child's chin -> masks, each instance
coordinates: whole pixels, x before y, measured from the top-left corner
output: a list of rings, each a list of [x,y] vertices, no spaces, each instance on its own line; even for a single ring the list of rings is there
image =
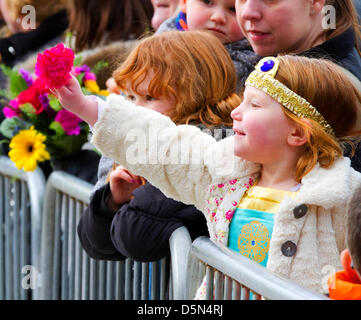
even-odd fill
[[[234,155],[241,158],[248,160],[247,157],[247,153],[242,150],[238,149],[240,148],[235,147],[234,150]]]

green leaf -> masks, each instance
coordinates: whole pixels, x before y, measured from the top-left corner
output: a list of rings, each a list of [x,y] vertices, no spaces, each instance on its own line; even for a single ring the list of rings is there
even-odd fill
[[[28,86],[26,82],[21,76],[17,74],[13,74],[9,79],[9,87],[12,97],[17,97],[20,93],[28,88]]]
[[[19,105],[20,110],[24,113],[30,118],[35,114],[36,114],[36,110],[31,103],[26,103],[24,104],[20,106]]]
[[[97,76],[101,70],[109,66],[109,63],[104,61],[100,61],[96,63],[92,69],[92,72],[96,74]]]
[[[81,65],[82,59],[83,59],[81,55],[76,55],[75,59],[74,60],[74,64],[72,64],[76,67]]]
[[[12,97],[10,91],[4,89],[0,89],[0,97],[4,97],[8,100],[12,100]]]
[[[49,126],[49,128],[55,131],[55,136],[59,137],[60,136],[65,135],[65,132],[60,123],[56,121],[53,121]]]
[[[28,88],[28,86],[26,82],[16,69],[13,69],[2,64],[0,67],[2,71],[9,79],[9,88],[10,94],[8,97],[9,99],[13,99],[17,97],[20,93]]]
[[[72,32],[68,31],[65,35],[65,45],[70,48],[72,47],[73,37]]]
[[[12,68],[9,67],[4,64],[0,64],[0,68],[4,74],[5,75],[8,77],[10,77],[11,73],[13,72]]]
[[[71,136],[65,135],[60,138],[56,136],[48,136],[47,139],[47,144],[49,151],[50,152],[52,156],[62,156],[69,155],[80,150],[83,144],[88,141],[87,138],[87,133],[83,133],[77,136]]]
[[[15,132],[18,131],[19,127],[21,130],[23,126],[23,123],[20,119],[16,117],[11,117],[13,118],[6,118],[1,122],[0,129],[0,133],[7,138],[11,139],[14,135]]]
[[[49,104],[51,108],[57,112],[61,110],[62,108],[62,107],[59,101],[54,97],[54,98],[50,96],[49,97]]]
[[[82,86],[83,82],[83,79],[85,75],[85,73],[82,73],[78,75],[77,74],[76,78],[81,86]]]
[[[93,95],[93,93],[92,93],[85,88],[86,87],[81,87],[82,93],[87,96],[88,95]]]

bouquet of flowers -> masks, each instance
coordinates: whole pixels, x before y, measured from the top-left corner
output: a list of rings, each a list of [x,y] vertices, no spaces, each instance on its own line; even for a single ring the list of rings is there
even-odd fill
[[[75,58],[72,50],[67,48],[62,43],[53,48],[45,50],[43,54],[39,54],[35,68],[35,77],[23,69],[15,70],[1,65],[2,70],[9,78],[9,90],[0,92],[0,96],[5,97],[7,106],[2,110],[5,118],[0,125],[0,133],[9,140],[1,141],[9,144],[9,157],[15,164],[17,168],[26,171],[31,171],[35,170],[39,162],[69,155],[80,150],[88,138],[89,129],[88,125],[75,115],[63,108],[56,97],[51,93],[52,89],[61,87],[68,82],[72,74],[77,78],[85,94],[94,94],[105,98],[110,92],[99,89],[96,80],[96,72],[105,65],[101,61],[92,70],[86,65],[79,65],[81,57]]]

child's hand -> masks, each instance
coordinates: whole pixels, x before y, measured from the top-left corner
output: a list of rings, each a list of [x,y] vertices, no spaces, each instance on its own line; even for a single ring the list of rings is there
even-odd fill
[[[85,99],[86,101],[86,98],[83,93],[79,84],[78,80],[72,75],[70,80],[68,84],[60,88],[56,89],[53,90],[54,93],[63,107],[75,113],[75,108],[78,108],[78,106],[86,104]]]
[[[134,175],[119,165],[117,168],[110,173],[109,179],[111,195],[107,205],[114,211],[118,210],[120,206],[124,203],[129,202],[132,196],[133,191],[137,188],[142,184],[140,178]]]
[[[82,91],[78,81],[73,75],[67,85],[52,91],[57,97],[62,106],[82,119],[93,127],[98,118],[98,105],[97,101],[90,96],[85,96]]]
[[[120,94],[120,90],[115,81],[113,77],[109,78],[106,82],[107,90],[112,93],[119,94]]]

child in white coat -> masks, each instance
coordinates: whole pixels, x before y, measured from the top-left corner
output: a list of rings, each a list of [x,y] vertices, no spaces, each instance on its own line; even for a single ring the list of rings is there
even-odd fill
[[[337,65],[324,60],[290,56],[281,56],[277,58],[269,57],[262,59],[247,80],[242,103],[231,113],[235,135],[219,142],[196,128],[186,125],[176,126],[169,118],[133,105],[119,96],[110,95],[105,106],[94,99],[83,96],[76,82],[72,80],[68,85],[59,89],[57,93],[64,107],[75,113],[94,127],[93,143],[105,154],[136,174],[143,176],[168,196],[189,204],[195,204],[206,216],[211,239],[231,248],[264,265],[276,274],[291,279],[308,288],[318,292],[327,293],[327,272],[331,266],[340,270],[339,254],[345,247],[345,220],[351,205],[350,200],[354,194],[361,191],[361,174],[350,168],[350,160],[342,156],[342,145],[349,137],[360,133],[355,126],[361,99],[361,95]],[[139,138],[134,141],[134,130],[141,130],[145,136],[156,133],[157,141]],[[152,159],[151,163],[129,156],[128,149],[137,149],[138,153]],[[204,287],[198,291],[198,299],[203,297]]]

